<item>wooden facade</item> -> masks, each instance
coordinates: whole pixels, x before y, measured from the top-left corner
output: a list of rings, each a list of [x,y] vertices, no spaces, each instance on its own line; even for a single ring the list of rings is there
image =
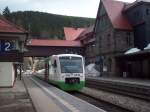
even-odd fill
[[[150,27],[149,29],[150,25],[150,19],[149,21],[150,15],[150,2],[138,1],[140,2],[135,2],[130,6],[127,5],[124,10],[123,12],[126,16],[130,22],[131,24],[134,28],[134,33],[135,37],[134,42],[135,47],[137,47],[141,49],[142,49],[147,46],[150,42]]]
[[[96,46],[97,52],[96,52],[99,57],[99,62],[97,65],[99,69],[100,73],[101,71],[102,76],[115,76],[116,74],[116,68],[115,63],[116,65],[115,55],[122,53],[123,53],[134,45],[133,38],[133,34],[132,30],[115,28],[114,27],[112,23],[112,21],[110,21],[110,16],[109,18],[108,13],[105,8],[103,3],[104,2],[100,3],[100,4],[98,12],[97,17],[95,28],[96,38]]]
[[[117,67],[117,74],[118,76],[122,76],[126,78],[142,78],[149,79],[150,77],[150,51],[148,50],[144,50],[146,51],[139,51],[141,52],[125,55],[119,55],[115,57],[117,61],[116,65]]]
[[[97,54],[99,57],[100,63],[97,64],[99,70],[104,77],[120,77],[141,78],[150,78],[150,73],[149,69],[150,65],[149,50],[145,51],[146,50],[142,50],[150,43],[150,37],[149,39],[150,33],[149,29],[150,21],[149,19],[150,15],[150,4],[149,2],[139,1],[129,4],[125,4],[124,2],[112,0],[101,0],[98,11],[95,26],[95,31],[94,29],[96,40],[96,48]],[[129,55],[124,54],[128,49],[136,47],[137,47],[141,49],[142,51],[138,53],[128,54]]]

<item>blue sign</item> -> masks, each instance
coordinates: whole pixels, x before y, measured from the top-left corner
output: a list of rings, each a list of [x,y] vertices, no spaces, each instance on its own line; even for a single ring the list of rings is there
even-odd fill
[[[12,50],[14,45],[13,46],[13,42],[11,41],[5,40],[1,40],[0,43],[0,52],[7,52]]]

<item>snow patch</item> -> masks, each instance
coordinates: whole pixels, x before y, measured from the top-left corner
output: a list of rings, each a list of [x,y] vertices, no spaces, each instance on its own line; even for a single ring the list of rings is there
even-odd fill
[[[40,74],[44,74],[45,73],[45,69],[40,69],[42,70],[38,70],[37,73]]]
[[[95,77],[100,76],[100,72],[98,72],[95,68],[95,64],[93,63],[90,64],[85,67],[85,74],[86,76]]]
[[[150,43],[143,49],[146,50],[150,49]]]
[[[136,48],[133,48],[129,49],[129,50],[125,52],[125,54],[129,54],[141,51],[140,49]]]

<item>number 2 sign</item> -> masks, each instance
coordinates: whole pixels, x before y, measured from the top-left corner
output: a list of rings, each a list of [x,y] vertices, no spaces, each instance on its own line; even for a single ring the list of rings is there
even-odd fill
[[[4,40],[0,41],[0,52],[6,52],[12,50],[13,46],[13,43],[10,41],[9,41]]]

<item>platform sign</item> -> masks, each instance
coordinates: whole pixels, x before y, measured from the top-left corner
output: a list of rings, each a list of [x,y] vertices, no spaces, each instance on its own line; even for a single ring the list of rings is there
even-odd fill
[[[0,40],[0,52],[7,52],[12,50],[14,45],[15,44],[11,41],[5,40]]]

